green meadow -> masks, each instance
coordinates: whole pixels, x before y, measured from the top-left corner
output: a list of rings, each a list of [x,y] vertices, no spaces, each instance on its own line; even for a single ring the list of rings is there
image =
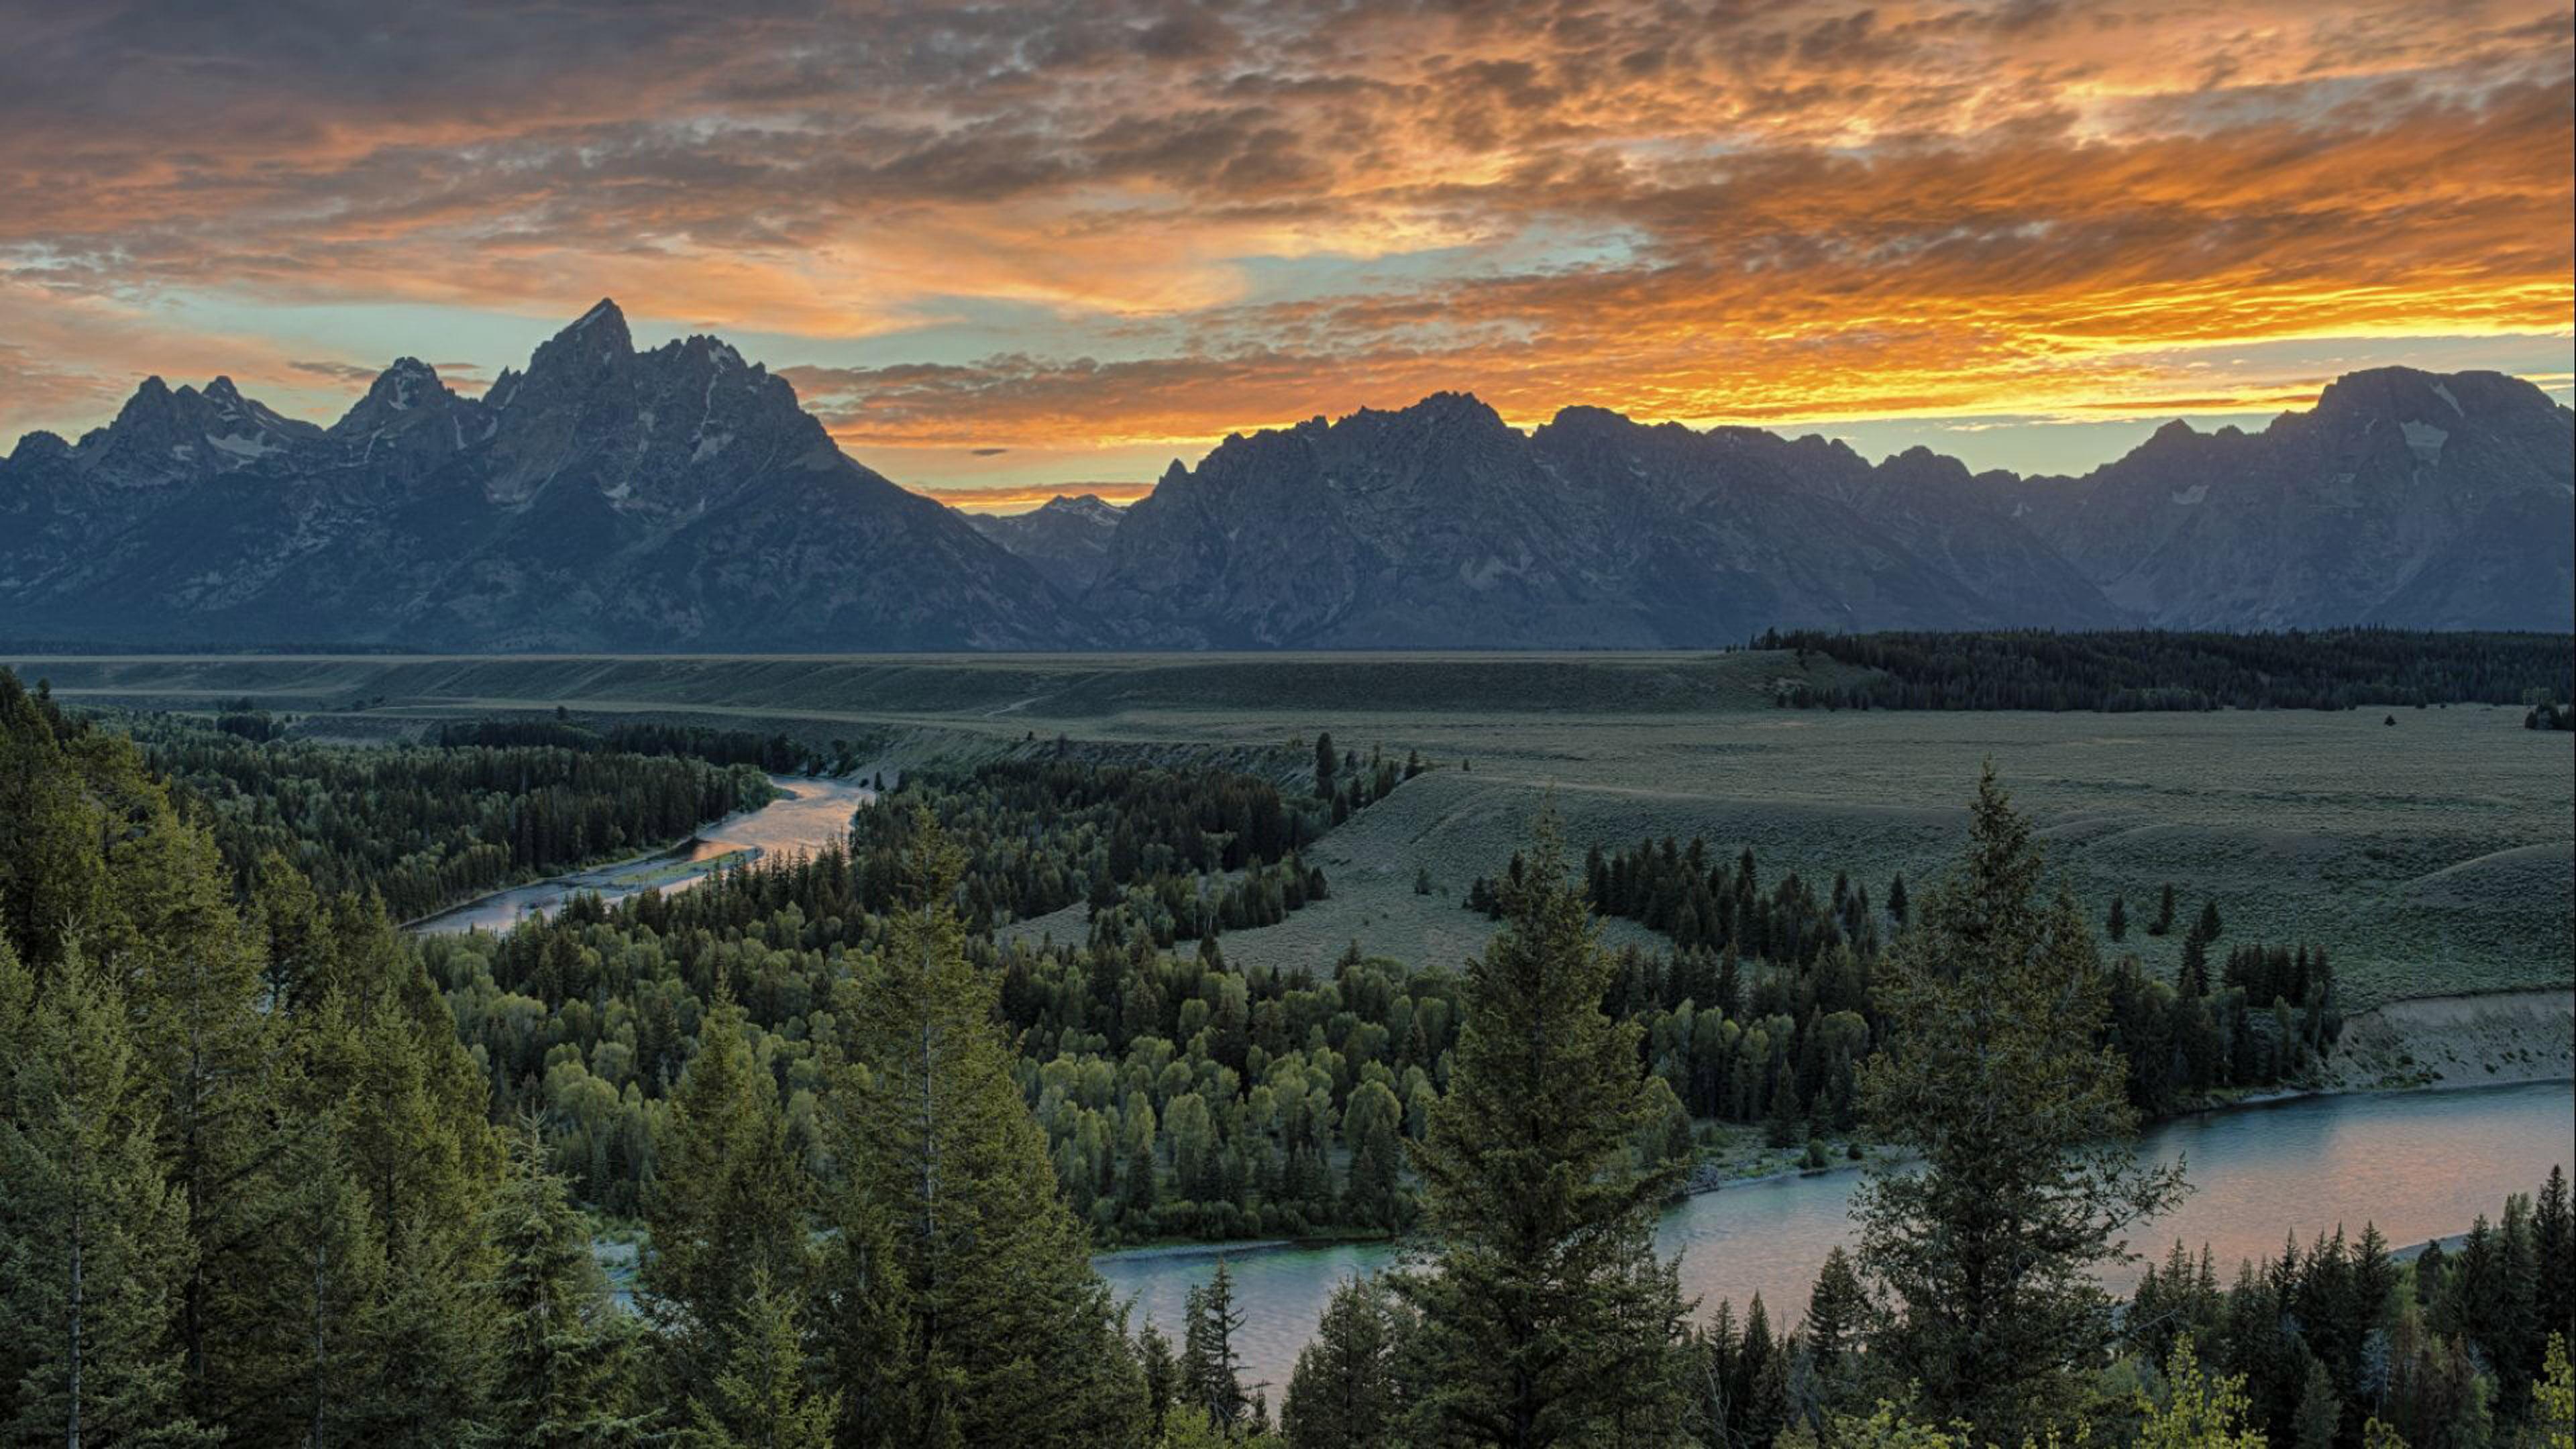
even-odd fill
[[[2469,705],[2395,711],[2072,714],[1782,710],[1769,703],[1782,682],[1848,679],[1848,668],[1817,657],[1743,650],[1727,654],[580,657],[38,657],[13,662],[74,702],[199,710],[244,695],[321,733],[367,737],[474,714],[539,710],[760,725],[814,740],[858,740],[894,769],[1052,747],[1056,739],[1295,765],[1323,730],[1341,747],[1421,755],[1434,767],[1332,834],[1316,851],[1334,894],[1276,926],[1226,937],[1231,959],[1326,964],[1348,944],[1411,962],[1456,960],[1477,948],[1490,927],[1459,903],[1470,880],[1502,869],[1542,808],[1556,809],[1577,846],[1699,835],[1728,856],[1749,845],[1768,882],[1793,869],[1825,885],[1841,870],[1883,902],[1892,876],[1918,884],[1953,852],[1978,772],[1988,760],[2043,825],[2052,862],[2097,920],[2123,894],[2132,926],[2123,948],[2167,970],[2203,900],[2218,901],[2230,944],[2253,940],[2326,946],[2354,1009],[2398,999],[2576,982],[2576,763],[2566,735],[2523,730],[2520,709]],[[2155,939],[2142,930],[2168,881],[2181,898],[2176,933]],[[1078,935],[1080,910],[1020,928]],[[1614,922],[1612,939],[1644,939]]]

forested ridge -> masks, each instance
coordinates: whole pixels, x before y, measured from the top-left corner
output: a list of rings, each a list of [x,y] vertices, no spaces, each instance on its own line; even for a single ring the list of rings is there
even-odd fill
[[[375,891],[397,919],[410,920],[491,890],[684,839],[700,826],[774,798],[762,769],[775,754],[757,738],[661,737],[672,749],[616,748],[571,726],[547,722],[439,732],[437,744],[340,745],[280,738],[266,713],[233,710],[211,728],[184,716],[141,715],[114,722],[141,745],[145,764],[203,812],[228,871],[245,887],[274,853],[325,893]],[[683,743],[705,746],[719,757],[712,761]],[[628,739],[630,746],[656,743],[647,735]]]
[[[1964,710],[2094,710],[2325,709],[2470,703],[2523,706],[2576,699],[2576,640],[2565,634],[2436,632],[2357,628],[2269,633],[2014,630],[1982,633],[1770,631],[1754,641],[1754,647],[1812,653],[1879,672],[1879,677],[1829,686],[1790,681],[1777,689],[1776,703],[1796,707]]]
[[[782,734],[652,722],[620,722],[603,726],[573,718],[560,707],[554,718],[531,717],[489,718],[443,724],[429,735],[429,743],[458,748],[545,747],[581,752],[689,757],[720,765],[748,765],[772,773],[840,773],[855,767],[858,750],[849,740],[835,740],[829,750],[816,750]]]
[[[688,893],[573,906],[504,935],[404,939],[374,895],[317,886],[279,855],[237,883],[214,837],[121,736],[80,725],[0,674],[0,1437],[24,1443],[913,1445],[2020,1444],[2487,1446],[2564,1443],[2576,1388],[2549,1341],[2570,1327],[2563,1178],[2432,1263],[2389,1268],[2373,1234],[2301,1245],[2224,1288],[2186,1251],[2159,1268],[2125,1310],[2097,1285],[2137,1224],[2189,1185],[2132,1160],[2140,1062],[2190,1056],[2122,1040],[2125,991],[2188,1015],[2233,992],[2273,994],[2282,1054],[2314,1047],[2289,996],[2329,1003],[2331,972],[2311,953],[2238,941],[2207,908],[2189,924],[2201,979],[2137,982],[2103,959],[2093,913],[2051,888],[2029,825],[1989,779],[1957,867],[1874,905],[1675,846],[1574,861],[1550,825],[1486,895],[1497,932],[1462,969],[1413,969],[1353,953],[1309,973],[1236,970],[1213,932],[1171,951],[1144,935],[1003,947],[988,932],[1026,858],[1000,841],[1083,842],[1124,829],[1198,879],[1270,798],[1233,776],[1123,781],[1132,816],[1070,774],[958,782],[945,827],[929,782],[863,845],[724,872]],[[1652,1222],[1689,1167],[1694,1095],[1794,1134],[1843,1111],[1907,1154],[1868,1170],[1852,1250],[1833,1255],[1795,1328],[1769,1306],[1689,1304],[1652,1248]],[[1124,1315],[1087,1261],[1104,1239],[1304,1232],[1411,1230],[1401,1268],[1345,1285],[1288,1385],[1246,1386],[1235,1366],[1242,1313],[1222,1272],[1171,1338]],[[1692,883],[1766,903],[1669,952],[1603,950],[1592,907],[1655,912]],[[591,1250],[597,1211],[643,1229],[632,1313],[612,1301]],[[1276,868],[1300,819],[1340,798],[1350,756],[1333,753],[1323,792],[1280,794]],[[1047,859],[1088,897],[1091,843]]]

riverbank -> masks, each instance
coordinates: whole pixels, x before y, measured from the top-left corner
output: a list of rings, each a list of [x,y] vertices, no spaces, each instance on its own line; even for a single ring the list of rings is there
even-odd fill
[[[396,925],[403,932],[434,932],[448,918],[483,913],[497,902],[541,888],[553,888],[567,894],[588,890],[623,890],[656,888],[690,876],[700,862],[691,852],[703,842],[703,832],[667,842],[644,853],[621,856],[586,864],[570,871],[510,883]],[[724,856],[706,858],[708,866],[747,864],[759,858],[760,851],[755,846]]]
[[[846,837],[856,810],[877,798],[877,791],[852,779],[770,775],[774,798],[754,809],[735,812],[703,828],[680,844],[606,866],[595,867],[488,894],[403,926],[410,933],[457,933],[476,929],[507,930],[526,914],[553,912],[574,895],[592,892],[612,901],[647,890],[685,889],[720,868],[747,864],[777,854],[812,853]]]
[[[2432,1090],[2576,1078],[2576,991],[2551,989],[2420,998],[2390,1003],[2350,1018],[2320,1071],[2315,1089],[2322,1091]]]

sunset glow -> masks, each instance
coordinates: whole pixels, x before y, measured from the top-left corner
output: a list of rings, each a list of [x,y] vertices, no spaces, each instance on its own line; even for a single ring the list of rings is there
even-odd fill
[[[2567,398],[2576,249],[2569,6],[2520,0],[2348,0],[2107,8],[2040,0],[1750,4],[1099,3],[1055,6],[431,4],[387,8],[124,4],[6,14],[0,95],[0,437],[99,425],[145,372],[197,383],[220,371],[283,410],[329,419],[397,352],[436,359],[454,384],[478,388],[602,294],[618,298],[644,342],[714,330],[788,377],[854,457],[923,490],[1127,496],[1229,432],[1471,389],[1522,425],[1581,402],[1657,419],[1833,431],[1876,453],[1919,440],[1985,465],[2080,470],[2176,415],[2260,421],[2351,368],[2388,363],[2511,371]]]

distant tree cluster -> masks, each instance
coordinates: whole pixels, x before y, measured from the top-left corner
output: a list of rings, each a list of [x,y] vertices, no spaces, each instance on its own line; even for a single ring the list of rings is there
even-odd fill
[[[1364,760],[1355,750],[1337,752],[1329,732],[1319,732],[1314,749],[1313,778],[1315,797],[1329,806],[1329,824],[1340,824],[1354,812],[1391,793],[1397,785],[1422,773],[1428,766],[1417,752],[1410,752],[1401,766],[1374,747]]]
[[[1608,1009],[1646,1024],[1649,1064],[1691,1116],[1762,1125],[1771,1146],[1790,1146],[1821,1130],[1851,1131],[1860,1123],[1853,1095],[1856,1069],[1884,1039],[1887,1021],[1876,988],[1889,938],[1907,925],[1912,905],[1902,876],[1890,880],[1885,911],[1874,908],[1868,890],[1839,872],[1825,897],[1791,871],[1766,890],[1749,847],[1730,862],[1696,836],[1686,847],[1670,839],[1587,853],[1583,871],[1588,896],[1600,914],[1628,918],[1673,938],[1669,954],[1622,949]],[[2128,955],[2108,967],[2110,1007],[2102,1040],[2129,1064],[2129,1104],[2153,1120],[2204,1103],[2217,1093],[2299,1080],[2336,1041],[2342,1026],[2325,951],[2301,946],[2239,946],[2213,981],[2208,950],[2224,929],[2217,903],[2210,901],[2186,930],[2177,977],[2166,983]],[[1465,905],[1498,916],[1500,898],[1528,869],[1517,852],[1500,881],[1478,878],[1467,891]],[[2147,932],[2161,937],[2173,928],[2177,896],[2167,883]],[[2128,931],[2124,898],[2114,896],[2105,929],[2114,944]]]
[[[324,894],[376,892],[399,920],[417,917],[493,889],[684,838],[703,824],[774,798],[770,784],[754,764],[716,765],[692,756],[537,746],[350,746],[291,740],[162,714],[118,720],[142,746],[147,767],[168,779],[206,822],[238,889],[247,890],[269,859],[284,860]]]
[[[2536,690],[2560,700],[2576,692],[2576,644],[2567,635],[2406,631],[2364,628],[2248,634],[2147,631],[1830,634],[1816,631],[1766,632],[1755,646],[1815,653],[1880,673],[1876,678],[1843,685],[1785,684],[1775,702],[1788,707],[1951,710],[2182,711],[2225,708],[2342,710],[2366,706],[2523,703]]]
[[[579,752],[689,757],[720,765],[749,765],[774,774],[840,774],[857,767],[856,750],[845,740],[829,751],[810,749],[784,734],[723,730],[702,726],[644,722],[620,723],[603,728],[572,719],[565,710],[550,718],[530,717],[489,719],[443,724],[431,735],[432,743],[453,748],[552,748]]]
[[[1405,777],[1392,766],[1362,772],[1326,796],[1298,799],[1269,778],[1212,766],[1133,766],[1057,757],[997,761],[962,771],[921,771],[907,776],[888,800],[920,803],[943,832],[967,851],[961,908],[978,925],[996,925],[1086,902],[1107,940],[1147,939],[1164,947],[1219,931],[1273,923],[1328,892],[1320,869],[1298,863],[1298,852],[1341,820],[1394,788]],[[912,811],[890,809],[862,812],[853,845],[868,899],[876,901],[914,826]]]
[[[1312,902],[1329,898],[1329,884],[1321,868],[1307,866],[1293,853],[1278,862],[1253,866],[1235,876],[1160,874],[1143,883],[1122,887],[1105,907],[1095,891],[1089,933],[1094,946],[1114,949],[1139,939],[1163,948],[1192,939],[1212,939],[1223,932],[1274,925]]]

